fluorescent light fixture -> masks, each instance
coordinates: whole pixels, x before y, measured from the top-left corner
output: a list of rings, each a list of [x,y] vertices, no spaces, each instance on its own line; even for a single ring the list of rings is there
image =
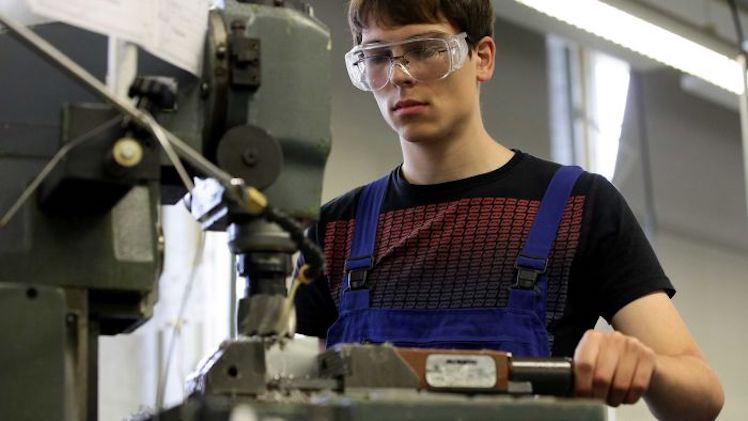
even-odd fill
[[[735,94],[739,95],[743,93],[743,80],[741,76],[741,66],[737,60],[726,56],[686,38],[598,0],[514,0],[517,2],[547,15],[612,42],[656,61],[697,77]]]

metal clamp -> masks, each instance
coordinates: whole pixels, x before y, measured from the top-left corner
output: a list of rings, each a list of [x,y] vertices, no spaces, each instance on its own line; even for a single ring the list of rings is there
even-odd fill
[[[251,38],[246,35],[247,24],[241,20],[236,20],[231,23],[231,33],[229,36],[229,40],[231,79],[231,84],[235,87],[242,87],[257,91],[261,84],[261,46],[259,38]]]
[[[363,289],[367,288],[368,284],[367,277],[368,269],[354,269],[347,272],[347,285],[349,290],[354,290]]]
[[[542,275],[546,272],[548,264],[548,259],[543,257],[539,257],[520,254],[519,257],[523,257],[540,261],[543,261],[542,269],[537,269],[525,266],[521,266],[515,263],[515,269],[517,269],[517,276],[515,285],[512,287],[523,289],[534,289],[537,282],[538,277]]]
[[[530,290],[534,288],[537,282],[538,277],[546,271],[541,271],[533,269],[525,268],[521,268],[517,267],[517,275],[516,282],[514,288],[526,289]]]

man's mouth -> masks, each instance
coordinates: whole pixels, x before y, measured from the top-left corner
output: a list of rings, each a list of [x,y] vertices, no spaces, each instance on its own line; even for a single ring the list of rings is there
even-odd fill
[[[393,112],[401,111],[414,110],[419,109],[427,105],[427,103],[420,101],[407,99],[405,100],[401,100],[395,103],[391,108]]]

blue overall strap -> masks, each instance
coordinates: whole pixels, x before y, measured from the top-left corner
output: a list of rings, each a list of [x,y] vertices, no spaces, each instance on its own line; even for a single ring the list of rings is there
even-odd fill
[[[374,251],[379,214],[382,202],[389,178],[387,175],[367,185],[363,188],[357,203],[354,231],[350,253],[345,263],[346,278],[344,287],[355,290],[365,288],[367,271],[373,267],[374,261]]]
[[[557,233],[562,214],[578,177],[583,172],[582,168],[575,166],[562,166],[555,173],[543,197],[537,214],[524,245],[516,261],[516,266],[518,270],[516,287],[523,289],[534,289],[538,276],[545,273],[552,245]]]
[[[369,290],[367,286],[367,276],[368,270],[372,269],[374,264],[374,251],[379,214],[385,190],[390,176],[385,176],[367,185],[363,188],[357,203],[355,222],[350,254],[345,263],[345,274],[341,288],[340,309],[340,315],[368,309],[370,304]]]

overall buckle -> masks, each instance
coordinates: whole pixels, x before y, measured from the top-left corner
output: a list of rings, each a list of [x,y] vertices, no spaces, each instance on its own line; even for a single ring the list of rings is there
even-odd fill
[[[529,290],[534,288],[537,282],[538,277],[544,273],[544,271],[534,270],[536,269],[521,268],[517,268],[517,275],[516,282],[513,288],[527,289]]]
[[[517,269],[516,284],[512,287],[523,289],[534,289],[537,282],[538,277],[542,275],[547,271],[548,259],[546,258],[524,255],[521,254],[520,257],[538,260],[543,262],[542,269],[538,269],[525,266],[520,266],[515,262],[515,269]]]
[[[355,290],[367,288],[368,285],[367,278],[368,269],[354,269],[347,272],[347,282],[349,290]]]

